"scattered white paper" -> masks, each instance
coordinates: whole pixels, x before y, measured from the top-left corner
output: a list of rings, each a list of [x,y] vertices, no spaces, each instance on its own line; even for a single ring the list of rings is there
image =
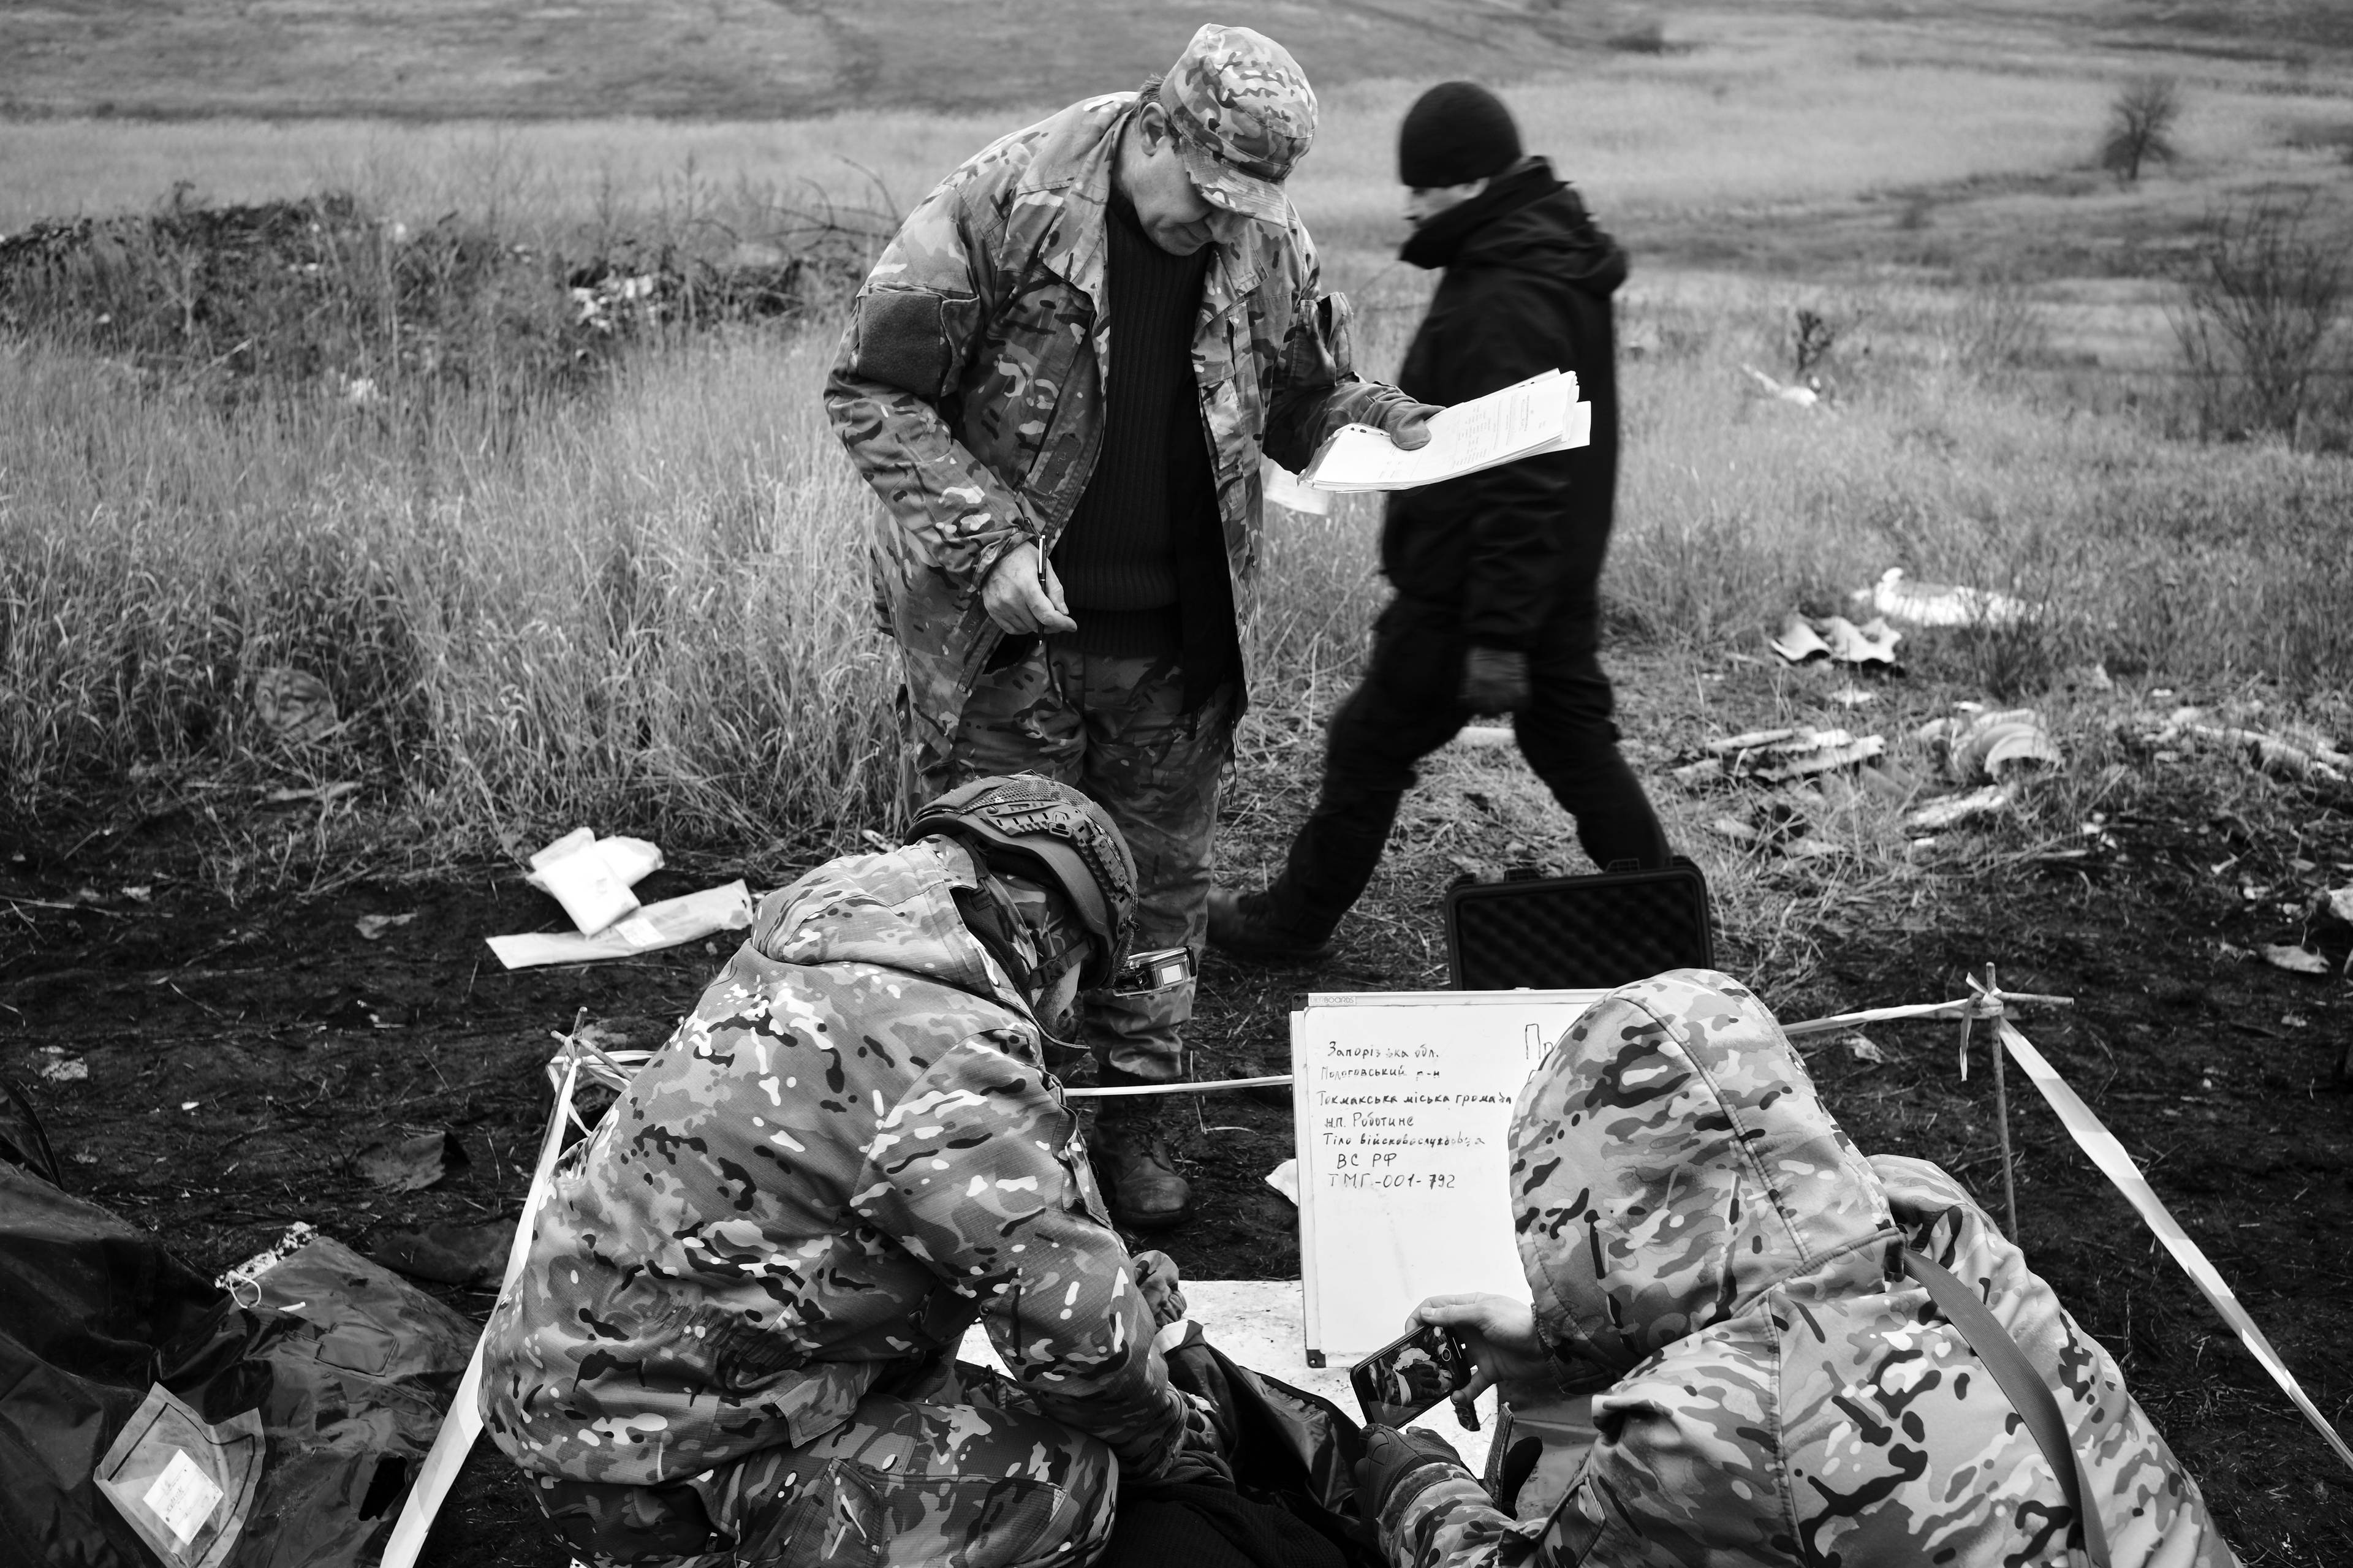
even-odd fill
[[[1301,478],[1307,485],[1335,491],[1393,490],[1436,483],[1530,457],[1589,445],[1591,405],[1577,401],[1575,375],[1553,370],[1490,395],[1443,409],[1430,417],[1430,440],[1411,452],[1397,447],[1387,433],[1367,426],[1347,426],[1328,440]]]
[[[642,907],[633,918],[600,933],[542,932],[496,936],[486,939],[505,968],[512,969],[617,958],[682,943],[720,931],[748,928],[753,914],[747,886],[741,880]]]
[[[152,1510],[184,1549],[205,1525],[225,1493],[183,1450],[174,1449],[172,1458],[141,1500]]]
[[[1284,1160],[1263,1177],[1265,1183],[1297,1206],[1299,1201],[1298,1162],[1294,1157]]]

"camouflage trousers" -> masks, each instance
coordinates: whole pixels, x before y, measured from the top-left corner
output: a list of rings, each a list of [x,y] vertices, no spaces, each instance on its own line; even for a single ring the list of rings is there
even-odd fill
[[[1121,829],[1136,864],[1139,886],[1132,952],[1185,946],[1198,964],[1204,942],[1220,772],[1229,754],[1238,693],[1228,686],[1190,714],[1183,710],[1184,675],[1175,658],[1123,658],[1086,654],[1061,638],[1049,638],[1007,668],[979,677],[945,752],[918,727],[908,736],[906,782],[911,809],[974,777],[1032,772],[1077,787],[1102,805]],[[1150,1081],[1176,1081],[1185,1077],[1180,1034],[1193,1009],[1194,984],[1189,980],[1138,995],[1089,993],[1082,1008],[1086,1038],[1098,1062]]]
[[[668,1487],[633,1487],[541,1478],[540,1503],[577,1558],[596,1568],[910,1568],[922,1563],[973,1568],[1081,1568],[1102,1554],[1113,1529],[1118,1467],[1110,1448],[1043,1415],[1010,1384],[977,1369],[962,1369],[976,1381],[967,1403],[952,1373],[932,1400],[870,1395],[831,1433],[793,1448],[765,1451]]]

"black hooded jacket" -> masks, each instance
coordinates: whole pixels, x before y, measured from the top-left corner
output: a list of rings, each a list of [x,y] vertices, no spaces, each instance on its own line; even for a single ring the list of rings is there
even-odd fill
[[[1553,367],[1574,373],[1592,413],[1591,445],[1391,495],[1382,538],[1383,571],[1403,597],[1457,613],[1472,645],[1525,650],[1544,626],[1560,620],[1598,623],[1598,585],[1612,521],[1620,437],[1610,295],[1627,276],[1626,258],[1543,159],[1534,157],[1494,180],[1484,193],[1423,223],[1402,250],[1405,260],[1445,271],[1396,383],[1420,402],[1451,405],[1501,389]]]

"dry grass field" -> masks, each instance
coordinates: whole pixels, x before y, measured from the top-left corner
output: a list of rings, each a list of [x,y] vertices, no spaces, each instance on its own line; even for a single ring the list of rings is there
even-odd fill
[[[525,978],[480,975],[476,935],[546,915],[515,882],[515,855],[580,822],[662,842],[681,879],[778,882],[889,823],[891,652],[869,629],[861,557],[871,506],[817,406],[846,290],[891,217],[972,148],[1079,91],[1128,86],[1213,13],[1197,5],[546,5],[401,0],[371,9],[47,0],[0,13],[0,1069],[23,1077],[38,1043],[77,1042],[90,995],[140,1023],[157,1057],[44,1103],[101,1194],[216,1267],[301,1216],[359,1237],[388,1214],[344,1167],[350,1127],[276,1121],[254,1086],[285,1062],[350,1113],[534,1137],[545,1027],[582,1006],[656,1016],[691,998],[702,956]],[[2178,334],[2219,218],[2273,209],[2321,259],[2353,249],[2353,22],[2334,4],[1843,0],[1755,7],[1294,0],[1263,17],[1320,82],[1325,125],[1293,195],[1364,316],[1363,368],[1393,367],[1429,285],[1395,260],[1394,121],[1433,76],[1489,76],[1635,256],[1620,311],[1630,453],[1606,590],[1629,752],[1715,892],[1722,960],[1788,1012],[1929,998],[1984,959],[2086,1005],[2048,1044],[2194,1221],[2326,1410],[2342,1416],[2353,1377],[2337,1327],[2352,1216],[2353,1100],[2337,1067],[2353,1016],[2343,976],[2284,975],[2251,956],[2268,942],[2306,942],[2339,967],[2353,937],[2310,900],[2353,879],[2353,795],[2152,737],[2177,706],[2353,741],[2353,321],[2323,340],[2300,417],[2257,429],[2236,381],[2191,376]],[[2022,1121],[2024,1240],[2149,1400],[2253,1564],[2332,1564],[2353,1530],[2353,1489],[2047,1121]],[[1433,760],[1335,972],[1261,976],[1211,963],[1196,1046],[1205,1066],[1266,1044],[1300,991],[1443,983],[1433,904],[1455,875],[1583,868],[1567,825],[1513,752],[1454,747]],[[1348,497],[1324,520],[1276,511],[1246,611],[1254,692],[1223,817],[1228,875],[1263,875],[1308,802],[1322,735],[1380,603],[1371,503]],[[1874,1064],[1830,1047],[1815,1069],[1864,1145],[1937,1157],[1991,1191],[1987,1102],[1923,1030]],[[1783,668],[1764,647],[1790,609],[1832,613],[1887,568],[2015,595],[2018,625],[1914,631],[1899,679]],[[1931,836],[1903,819],[1947,783],[1912,733],[1961,702],[2039,708],[2068,760],[1995,820]],[[1677,788],[1668,775],[1727,732],[1798,722],[1882,734],[1911,794],[1775,798]],[[1198,1272],[1296,1271],[1278,1203],[1258,1188],[1284,1133],[1254,1110],[1185,1142],[1212,1211],[1177,1247]],[[2156,72],[2182,84],[2178,158],[2124,185],[2097,166],[2106,105],[2124,81]],[[409,1055],[496,1082],[467,1105],[364,1037],[320,1034],[313,991],[406,996]],[[435,1562],[531,1563],[520,1494],[476,1471]],[[284,741],[255,711],[260,675],[290,665],[324,680],[342,723],[322,741]],[[117,1168],[151,1127],[138,1095],[201,1098],[172,1179]],[[406,951],[338,939],[358,911],[433,910]],[[1742,366],[1822,384],[1812,410],[1762,398]],[[509,1214],[522,1194],[493,1159],[462,1202]],[[283,1185],[286,1204],[231,1181],[240,1159]],[[660,279],[659,314],[617,291],[632,277]],[[248,1116],[286,1131],[227,1156]]]

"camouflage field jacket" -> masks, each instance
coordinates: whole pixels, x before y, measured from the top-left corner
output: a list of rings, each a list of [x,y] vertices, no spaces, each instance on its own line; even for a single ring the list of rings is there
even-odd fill
[[[958,917],[951,889],[975,880],[966,851],[934,837],[889,853],[837,859],[762,901],[752,932],[681,1027],[565,1163],[533,1227],[528,1267],[487,1328],[481,1407],[492,1439],[523,1468],[549,1475],[632,1486],[678,1480],[760,1448],[807,1443],[841,1423],[862,1394],[916,1384],[980,1317],[1007,1365],[1050,1415],[1108,1443],[1131,1473],[1155,1474],[1180,1442],[1184,1408],[1151,1342],[1154,1329],[1057,1083],[1040,1069],[1035,1020]]]
[[[1107,367],[1118,335],[1107,307],[1107,216],[1115,148],[1134,110],[1133,93],[1090,99],[988,146],[956,170],[912,213],[863,285],[825,395],[835,431],[885,507],[872,551],[879,611],[902,648],[913,715],[942,739],[952,734],[973,679],[1000,638],[978,599],[979,586],[1006,550],[1033,540],[1050,552],[1090,480],[1103,441]],[[1294,214],[1286,231],[1249,222],[1234,245],[1219,244],[1206,276],[1191,353],[1230,569],[1238,581],[1254,563],[1261,516],[1261,451],[1296,469],[1331,433],[1403,395],[1354,376],[1345,298],[1323,292],[1314,244]]]
[[[1395,1564],[1766,1565],[1840,1563],[1845,1568],[2008,1568],[2065,1563],[2069,1515],[2058,1479],[1990,1374],[1900,1265],[1900,1244],[1916,1246],[1977,1289],[2052,1385],[2084,1460],[2116,1568],[2224,1568],[2235,1563],[2192,1482],[2123,1384],[2118,1370],[1952,1177],[1925,1161],[1862,1157],[1827,1112],[1769,1012],[1726,976],[1685,969],[1620,989],[1588,1011],[1552,1050],[1520,1096],[1512,1137],[1512,1190],[1540,1335],[1565,1367],[1618,1380],[1593,1402],[1599,1440],[1551,1516],[1515,1523],[1462,1471],[1394,1493],[1382,1522],[1382,1548]]]

